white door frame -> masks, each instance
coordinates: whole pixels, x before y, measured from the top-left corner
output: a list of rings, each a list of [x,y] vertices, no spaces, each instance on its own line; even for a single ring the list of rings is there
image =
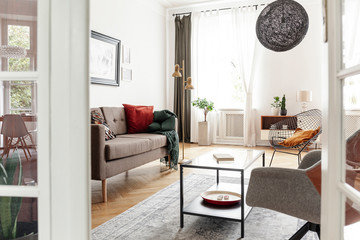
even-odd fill
[[[90,239],[90,214],[91,210],[90,187],[90,140],[89,93],[89,68],[88,64],[89,40],[89,0],[38,0],[38,72],[0,72],[0,80],[29,80],[38,81],[38,186],[6,186],[0,185],[0,196],[10,196],[33,197],[38,198],[38,228],[40,240],[59,239],[70,239],[85,240]]]
[[[343,129],[342,125],[344,112],[342,104],[342,79],[349,76],[359,73],[360,68],[359,66],[348,69],[342,69],[342,29],[341,25],[342,19],[342,1],[338,0],[327,1],[328,31],[328,43],[327,47],[328,53],[328,78],[325,77],[324,85],[323,100],[324,105],[323,110],[323,127],[324,131],[323,135],[322,168],[322,191],[321,214],[321,239],[336,240],[343,239],[344,235],[343,228],[345,220],[345,198],[349,198],[356,203],[360,203],[360,194],[349,187],[345,182],[345,162],[342,161],[345,157]]]
[[[89,0],[51,0],[50,11],[50,84],[49,88],[50,110],[50,173],[51,235],[51,239],[70,239],[85,240],[90,239],[90,214],[91,210],[90,187],[90,123],[89,100],[89,30]]]

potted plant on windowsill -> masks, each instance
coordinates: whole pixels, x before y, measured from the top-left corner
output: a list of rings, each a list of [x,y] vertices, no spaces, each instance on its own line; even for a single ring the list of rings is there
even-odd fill
[[[1,224],[0,233],[0,239],[8,240],[12,239],[15,240],[33,240],[38,239],[38,234],[21,232],[18,231],[19,228],[18,223],[18,216],[22,203],[22,197],[9,197],[5,196],[0,198],[0,220]],[[6,159],[6,165],[0,157],[0,185],[22,185],[22,178],[23,174],[21,160],[20,156],[17,150],[11,156]],[[18,169],[18,173],[16,174],[17,169]],[[18,177],[15,179],[13,178]]]
[[[202,99],[198,98],[199,99],[192,101],[192,106],[196,107],[202,110],[203,110],[204,116],[204,121],[197,123],[199,124],[198,131],[198,144],[201,145],[209,145],[211,144],[210,133],[210,125],[208,121],[207,120],[207,115],[210,111],[214,110],[214,103],[211,101],[209,101],[205,98]]]
[[[278,116],[280,112],[281,103],[280,100],[279,96],[275,96],[274,98],[274,102],[269,105],[271,105],[271,109],[272,115]]]

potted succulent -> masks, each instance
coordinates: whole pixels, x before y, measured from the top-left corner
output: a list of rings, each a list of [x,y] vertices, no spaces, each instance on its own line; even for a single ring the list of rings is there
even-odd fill
[[[280,111],[281,104],[280,99],[280,97],[279,96],[275,96],[274,98],[274,102],[269,105],[271,105],[271,109],[272,115],[276,115],[275,116],[279,115]]]
[[[207,120],[207,115],[210,111],[214,110],[214,103],[211,101],[209,101],[205,98],[201,99],[199,98],[196,100],[192,101],[192,106],[196,107],[202,110],[203,110],[204,116],[204,120],[203,122],[199,122],[198,133],[198,144],[201,145],[209,145],[211,144],[210,133],[210,125],[208,121]]]
[[[281,110],[280,112],[281,116],[285,116],[287,115],[286,102],[285,93],[282,98],[281,105]]]
[[[22,203],[22,197],[0,197],[0,227],[0,239],[8,240],[11,239],[23,239],[21,240],[37,239],[37,234],[32,233],[28,235],[26,233],[22,233],[18,232],[18,223],[17,219]],[[17,150],[11,155],[13,156],[6,158],[6,165],[3,161],[0,157],[0,185],[22,185],[22,166],[20,156]],[[18,170],[18,174],[16,174],[17,168]],[[13,178],[18,177],[15,179]]]

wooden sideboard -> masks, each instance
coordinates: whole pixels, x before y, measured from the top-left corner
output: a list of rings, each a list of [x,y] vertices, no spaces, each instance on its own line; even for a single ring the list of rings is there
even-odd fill
[[[294,116],[261,116],[261,140],[268,140],[268,136],[271,125],[283,120],[287,118],[290,118]]]

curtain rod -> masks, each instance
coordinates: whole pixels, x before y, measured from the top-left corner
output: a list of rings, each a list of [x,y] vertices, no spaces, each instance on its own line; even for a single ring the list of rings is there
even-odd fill
[[[228,7],[228,8],[212,9],[204,10],[200,12],[205,12],[218,11],[229,10],[233,8]],[[237,8],[254,7],[255,7],[257,11],[258,6],[264,6],[267,4],[256,4],[254,5],[246,5],[237,7]],[[173,16],[189,15],[187,14],[191,15],[193,13],[191,12],[186,12],[182,13],[175,13],[171,15]]]

